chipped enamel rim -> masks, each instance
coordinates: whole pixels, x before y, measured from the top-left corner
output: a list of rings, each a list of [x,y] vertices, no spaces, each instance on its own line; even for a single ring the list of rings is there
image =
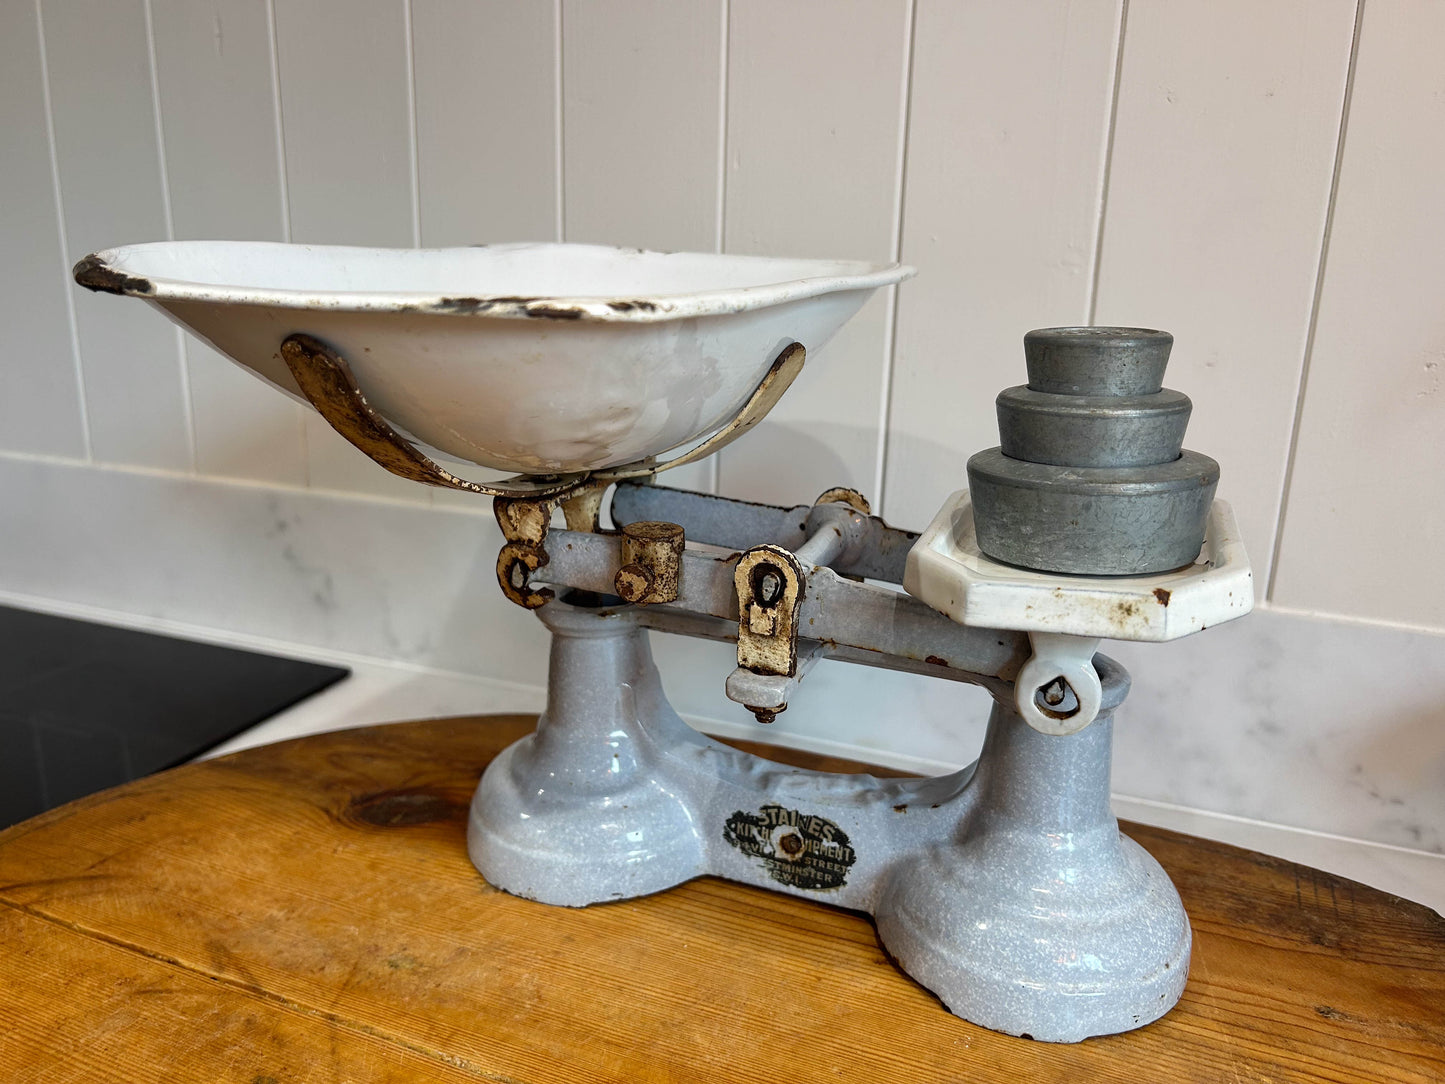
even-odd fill
[[[589,245],[530,243],[435,249],[396,249],[242,241],[178,241],[122,246],[87,255],[74,266],[75,281],[92,290],[152,300],[264,306],[309,310],[421,313],[515,319],[540,318],[635,324],[741,312],[837,292],[878,288],[905,280],[916,272],[906,265],[827,260],[803,260],[696,253],[667,253]],[[357,289],[296,289],[199,281],[156,272],[159,265],[172,264],[189,255],[200,263],[207,252],[236,255],[241,249],[282,262],[316,258],[318,277],[324,277],[328,258],[338,269],[350,261],[378,264],[394,263],[395,280],[403,283],[419,257],[446,257],[479,265],[533,255],[540,263],[560,255],[634,269],[642,261],[650,272],[666,273],[669,261],[694,274],[707,263],[736,275],[743,268],[759,281],[745,285],[701,291],[620,291],[581,296],[542,292],[525,295],[489,293],[473,294],[464,289],[436,292]],[[787,279],[770,282],[770,276],[787,273]]]

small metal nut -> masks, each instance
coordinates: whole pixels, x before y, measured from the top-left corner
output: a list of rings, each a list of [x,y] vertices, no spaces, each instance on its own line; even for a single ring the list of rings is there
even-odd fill
[[[619,569],[614,580],[614,588],[618,596],[628,603],[637,603],[647,597],[653,586],[654,578],[647,568],[637,563],[630,563]]]
[[[673,602],[678,598],[685,541],[684,529],[674,522],[642,521],[626,525],[622,530],[621,549],[622,566],[614,577],[614,587],[619,597],[632,604],[643,605]]]

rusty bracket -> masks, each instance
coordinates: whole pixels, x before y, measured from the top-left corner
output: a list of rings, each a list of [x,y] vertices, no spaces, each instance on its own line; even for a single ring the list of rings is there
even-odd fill
[[[302,392],[333,429],[380,466],[394,474],[429,485],[460,490],[493,497],[536,499],[573,490],[586,481],[586,473],[534,478],[519,476],[490,483],[479,483],[460,478],[441,467],[407,440],[368,402],[345,358],[320,340],[301,332],[289,336],[281,343],[281,354]]]
[[[737,652],[738,666],[755,673],[791,677],[798,671],[797,621],[804,595],[805,575],[801,562],[789,550],[773,545],[759,545],[748,550],[739,557],[734,574],[734,584],[738,599],[739,629]]]
[[[555,596],[550,588],[533,590],[529,577],[549,562],[545,544],[555,502],[552,498],[535,500],[518,498],[496,497],[493,502],[494,515],[506,540],[497,558],[497,578],[504,595],[512,602],[526,609],[538,609]]]
[[[367,400],[344,356],[320,340],[305,333],[293,333],[281,343],[281,354],[304,396],[337,432],[375,462],[393,474],[433,486],[455,489],[493,497],[535,499],[554,496],[570,498],[564,507],[570,523],[595,523],[603,489],[617,480],[646,478],[711,455],[750,430],[769,412],[801,371],[807,356],[804,346],[796,341],[784,347],[738,414],[718,432],[670,461],[658,462],[653,458],[599,471],[547,476],[518,476],[486,483],[470,481],[448,472],[399,433]]]
[[[600,533],[600,511],[603,496],[610,483],[589,481],[588,483],[563,495],[560,500],[567,529],[585,533]]]

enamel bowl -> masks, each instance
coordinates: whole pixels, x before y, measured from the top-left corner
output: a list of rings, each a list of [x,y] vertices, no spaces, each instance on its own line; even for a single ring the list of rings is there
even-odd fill
[[[699,441],[731,422],[785,346],[797,340],[812,356],[877,288],[909,278],[913,269],[893,264],[657,252],[570,244],[514,244],[443,249],[388,249],[256,242],[192,241],[128,245],[87,256],[74,269],[77,282],[92,289],[143,298],[226,355],[294,398],[302,398],[279,349],[283,340],[299,331],[323,340],[346,359],[370,404],[407,435],[449,456],[504,471],[538,475],[593,470],[630,463]]]

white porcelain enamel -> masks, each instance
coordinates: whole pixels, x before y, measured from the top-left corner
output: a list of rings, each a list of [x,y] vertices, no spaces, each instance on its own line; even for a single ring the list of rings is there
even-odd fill
[[[1247,614],[1253,609],[1252,571],[1229,505],[1218,499],[1211,505],[1203,547],[1195,563],[1174,571],[1146,576],[1093,577],[1035,572],[994,561],[980,552],[974,532],[973,513],[967,489],[952,494],[908,555],[903,586],[909,593],[963,625],[1073,636],[1153,642],[1172,640]]]
[[[201,241],[130,245],[96,254],[102,270],[121,276],[104,288],[144,298],[225,354],[292,396],[300,396],[278,350],[285,337],[301,331],[326,341],[346,357],[367,397],[393,424],[444,454],[497,469],[532,474],[600,469],[657,455],[707,436],[732,419],[785,345],[797,340],[813,355],[877,288],[909,277],[913,269],[894,264],[655,252],[582,245],[520,244],[444,249],[388,249],[250,242]]]

